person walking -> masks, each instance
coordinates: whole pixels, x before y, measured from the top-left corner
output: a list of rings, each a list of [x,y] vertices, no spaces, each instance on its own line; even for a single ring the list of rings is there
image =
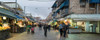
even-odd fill
[[[59,27],[60,37],[62,37],[63,33],[62,27],[63,28],[62,22],[61,21]]]
[[[44,28],[44,36],[47,37],[47,31],[48,27],[47,24],[45,24],[43,30]]]
[[[35,30],[35,26],[34,23],[32,23],[31,32],[32,34],[36,33],[33,31]]]
[[[34,30],[36,28],[32,26],[31,31],[32,35],[33,34],[35,33]]]
[[[51,30],[51,26],[49,24],[48,26],[48,30],[50,31]]]
[[[31,24],[28,24],[27,27],[27,31],[28,35],[30,32],[31,26],[32,28]]]
[[[68,22],[67,26],[63,21],[61,21],[59,26],[60,36],[63,37],[61,36],[66,37],[68,37],[68,32],[67,34],[70,24]]]
[[[39,30],[42,30],[42,26],[40,22],[39,26]]]
[[[70,24],[68,22],[67,26],[64,22],[63,25],[63,29],[64,37],[68,37],[68,31]]]

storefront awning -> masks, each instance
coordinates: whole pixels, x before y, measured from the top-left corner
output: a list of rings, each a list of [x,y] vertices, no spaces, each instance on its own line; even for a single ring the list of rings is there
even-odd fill
[[[27,16],[25,17],[29,20],[27,21],[34,21],[34,19],[29,16]]]
[[[24,16],[24,12],[20,11],[16,11],[20,14],[18,15],[22,17]]]
[[[90,0],[90,3],[100,3],[100,0]]]
[[[5,16],[11,18],[16,18],[14,15],[14,13],[6,9],[0,8],[0,16]]]
[[[100,14],[73,14],[66,17],[69,18],[76,20],[80,20],[93,21],[100,21]]]
[[[68,6],[69,4],[69,0],[65,0],[65,2],[61,4],[60,8],[59,9],[63,8],[64,6]]]
[[[61,10],[59,8],[55,13],[57,13]]]
[[[65,0],[60,6],[58,10],[56,11],[54,15],[56,15],[60,10],[62,8],[65,6],[68,6],[69,4],[69,0]]]
[[[61,4],[60,8],[60,10],[63,6],[64,8],[65,2]]]
[[[17,19],[20,19],[25,20],[23,18],[17,15],[15,15]]]

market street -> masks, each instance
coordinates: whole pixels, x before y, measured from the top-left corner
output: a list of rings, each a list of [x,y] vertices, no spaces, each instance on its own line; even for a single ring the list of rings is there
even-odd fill
[[[35,34],[28,34],[25,32],[11,38],[7,39],[8,40],[65,40],[65,39],[65,38],[60,38],[59,32],[57,32],[53,30],[49,32],[48,31],[48,36],[46,37],[44,37],[43,32],[44,34],[43,30],[39,31],[38,28],[38,26],[35,31]],[[68,39],[67,37],[66,40],[96,40],[100,40],[100,36],[99,38],[100,34],[69,34],[69,35]]]
[[[100,40],[100,0],[0,0],[0,40]]]

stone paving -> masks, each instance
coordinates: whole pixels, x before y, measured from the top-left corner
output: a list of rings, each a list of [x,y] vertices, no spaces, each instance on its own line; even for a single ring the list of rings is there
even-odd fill
[[[57,32],[53,30],[49,31],[51,32],[48,31],[48,36],[46,37],[45,38],[43,33],[45,32],[43,30],[39,30],[37,27],[35,30],[35,34],[28,34],[25,32],[18,35],[14,37],[7,39],[8,40],[100,40],[100,34],[71,34],[67,35],[70,37],[66,38],[60,37],[59,32]]]

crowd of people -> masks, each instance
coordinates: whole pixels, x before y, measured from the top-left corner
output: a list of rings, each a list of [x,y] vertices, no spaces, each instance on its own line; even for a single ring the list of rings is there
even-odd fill
[[[53,29],[54,27],[50,25],[48,25],[48,23],[43,24],[41,23],[40,23],[37,25],[33,23],[32,24],[28,24],[27,27],[27,33],[29,34],[31,30],[32,35],[33,34],[36,33],[34,31],[35,27],[39,27],[39,30],[42,30],[43,27],[44,30],[44,36],[47,37],[47,31],[50,31],[52,27]],[[68,35],[68,30],[70,25],[68,22],[67,25],[63,22],[60,22],[59,24],[59,28],[56,28],[59,30],[61,38],[62,37],[68,37],[68,36],[67,33]],[[49,34],[48,33],[48,35],[49,35]]]

